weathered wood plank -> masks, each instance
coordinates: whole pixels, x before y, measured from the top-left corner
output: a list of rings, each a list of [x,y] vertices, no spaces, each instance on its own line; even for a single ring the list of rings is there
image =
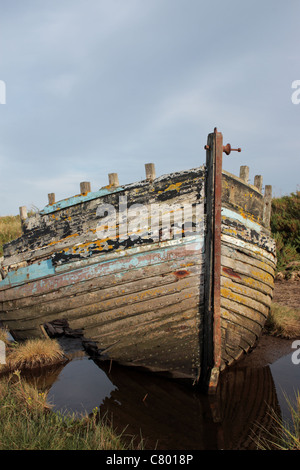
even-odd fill
[[[238,280],[239,284],[245,286],[247,289],[247,287],[255,289],[255,290],[271,297],[272,297],[273,293],[273,286],[269,286],[259,281],[254,280],[253,278],[243,274],[239,273],[238,273],[231,268],[223,267],[222,270],[222,276],[230,279],[234,281]]]
[[[228,246],[222,244],[222,255],[226,256],[233,259],[233,260],[240,261],[245,264],[248,264],[255,267],[267,272],[274,278],[274,267],[269,265],[269,264],[262,260],[257,258],[254,253],[248,252],[242,252],[242,249],[237,249],[234,245]]]
[[[155,202],[161,204],[177,201],[180,205],[183,201],[199,203],[199,196],[203,190],[205,171],[203,167],[185,172],[178,172],[158,178],[152,183],[148,181],[125,186],[121,188],[115,188],[111,191],[107,190],[89,194],[84,197],[78,197],[54,204],[46,207],[44,211],[25,221],[24,235],[18,239],[4,246],[5,258],[29,250],[36,250],[45,246],[58,243],[67,238],[89,233],[96,229],[100,221],[97,210],[101,204],[114,206],[118,211],[120,202],[119,196],[126,197],[126,201],[129,207],[134,204],[148,205]]]
[[[265,271],[256,267],[246,264],[228,257],[229,256],[222,256],[222,272],[224,272],[224,268],[230,268],[234,273],[245,275],[255,280],[265,284],[268,286],[274,286],[274,277]]]
[[[98,327],[96,331],[96,337],[94,330],[92,332],[100,350],[104,349],[103,354],[108,354],[109,358],[117,360],[122,357],[122,363],[130,363],[134,365],[143,365],[147,364],[147,367],[170,370],[178,370],[189,369],[189,374],[191,374],[191,369],[199,369],[200,365],[201,355],[195,331],[199,330],[197,311],[193,310],[186,310],[183,315],[181,310],[175,312],[177,306],[175,305],[169,316],[163,315],[156,316],[153,320],[148,312],[140,318],[132,317],[125,322],[117,321],[113,329],[111,326],[108,331],[104,328]],[[132,348],[132,332],[133,328],[135,333],[134,338],[134,348]]]
[[[222,179],[222,199],[223,205],[233,208],[237,211],[243,211],[248,217],[253,219],[260,223],[263,223],[263,197],[259,190],[253,185],[251,185],[245,181],[223,170]],[[245,178],[247,178],[247,174],[245,174]]]
[[[169,324],[175,317],[175,321],[184,324],[185,319],[192,315],[200,328],[201,322],[201,306],[196,304],[189,298],[184,298],[178,301],[178,298],[174,297],[162,304],[152,301],[149,309],[139,309],[139,311],[133,311],[131,315],[126,316],[122,315],[116,315],[116,311],[107,312],[107,315],[99,316],[95,326],[90,325],[86,325],[85,330],[86,337],[100,338],[104,341],[112,343],[116,335],[121,335],[127,331],[129,336],[135,328],[148,326],[148,328],[155,330],[160,329],[159,325]],[[81,320],[77,319],[72,322],[73,326],[79,325]]]
[[[247,306],[247,305],[235,300],[222,296],[221,299],[221,308],[223,308],[233,312],[244,316],[247,318],[251,319],[263,327],[265,323],[267,317],[264,313],[259,310],[253,309],[252,308]]]
[[[255,311],[259,312],[266,317],[267,317],[269,311],[269,307],[251,298],[247,295],[237,292],[236,292],[230,288],[223,286],[222,285],[221,292],[221,297],[228,299],[226,300],[231,300],[242,306],[243,305],[248,307]]]
[[[169,286],[160,288],[149,289],[145,294],[144,299],[138,295],[128,295],[126,299],[122,296],[117,298],[106,301],[93,303],[67,309],[61,309],[58,311],[53,311],[51,307],[49,312],[40,313],[38,310],[34,312],[29,312],[26,318],[20,319],[16,311],[12,312],[11,318],[4,321],[12,325],[12,330],[17,328],[24,329],[28,328],[33,324],[37,325],[46,322],[50,322],[58,318],[68,318],[69,321],[78,320],[76,323],[82,326],[71,326],[76,329],[90,326],[95,327],[99,323],[110,321],[114,319],[138,314],[150,310],[157,309],[164,305],[167,306],[182,299],[189,299],[192,305],[197,305],[199,301],[199,286],[190,286],[189,282],[184,279]]]
[[[261,248],[270,253],[276,256],[276,250],[275,241],[270,236],[269,232],[262,226],[256,222],[246,218],[244,214],[239,214],[239,213],[227,208],[222,208],[222,236],[227,235],[251,244],[255,247]]]
[[[195,256],[188,257],[184,260],[167,261],[163,263],[133,269],[129,271],[120,271],[115,274],[106,274],[81,280],[81,282],[64,285],[56,290],[50,290],[49,292],[39,291],[33,293],[29,296],[14,300],[3,301],[3,311],[7,312],[11,310],[21,309],[32,306],[61,299],[67,299],[71,296],[77,295],[99,289],[111,289],[117,286],[119,290],[128,289],[132,282],[148,279],[153,282],[151,279],[160,276],[161,282],[165,283],[169,280],[164,278],[171,275],[174,281],[175,274],[170,274],[178,271],[182,271],[181,276],[185,275],[184,271],[191,273],[199,273],[199,281],[201,285],[201,273],[203,264],[195,264]]]
[[[239,325],[244,336],[249,337],[252,339],[248,343],[252,345],[255,340],[261,335],[261,325],[252,319],[238,312],[234,312],[227,308],[226,309],[222,307],[221,312],[223,321],[222,324],[225,329],[230,329],[231,324]]]
[[[151,298],[164,296],[175,292],[179,292],[186,287],[193,286],[198,287],[199,271],[192,275],[188,274],[182,280],[173,274],[163,277],[159,276],[132,282],[126,286],[121,287],[117,286],[105,289],[98,289],[91,292],[84,292],[68,298],[55,300],[23,308],[19,310],[10,311],[10,319],[15,320],[25,318],[29,321],[34,318],[50,316],[63,312],[68,316],[73,314],[70,310],[86,309],[90,305],[101,305],[101,311],[133,304],[131,303],[146,301]],[[189,273],[186,269],[183,273]]]
[[[234,249],[238,252],[248,255],[259,261],[264,262],[270,267],[275,270],[276,266],[276,255],[258,247],[252,244],[241,240],[234,237],[222,234],[222,246]]]
[[[136,317],[130,317],[128,322],[124,321],[116,320],[115,330],[106,326],[100,327],[99,325],[93,334],[93,339],[97,341],[102,349],[110,347],[116,351],[120,348],[128,347],[132,342],[132,327],[135,332],[134,344],[137,345],[140,343],[140,348],[143,349],[146,340],[147,344],[145,348],[150,350],[155,341],[157,349],[153,348],[152,354],[158,356],[162,353],[159,349],[163,344],[168,344],[171,337],[178,341],[181,339],[185,341],[187,337],[192,337],[194,346],[199,344],[194,334],[195,329],[199,329],[196,310],[188,310],[184,312],[176,311],[174,308],[168,316],[164,315],[156,316],[147,313],[138,318]],[[185,347],[189,348],[188,343]],[[89,330],[86,331],[88,336]]]
[[[95,263],[90,264],[84,261],[76,265],[71,263],[60,270],[56,267],[55,272],[60,271],[62,274],[52,275],[52,267],[50,270],[51,277],[47,279],[42,279],[34,280],[11,289],[10,285],[0,284],[0,301],[11,300],[28,296],[37,293],[48,292],[52,290],[56,290],[63,285],[69,285],[83,280],[92,278],[106,274],[115,273],[119,271],[127,271],[134,269],[138,266],[140,268],[161,263],[175,259],[183,259],[187,256],[201,252],[201,241],[197,243],[193,238],[191,244],[188,239],[183,243],[176,240],[175,243],[170,242],[166,242],[161,246],[157,245],[151,250],[133,248],[129,253],[121,252],[120,254],[112,256],[107,255],[102,259],[97,258]],[[131,252],[133,255],[129,256]]]
[[[265,295],[265,294],[250,287],[245,286],[240,284],[231,278],[227,277],[221,276],[221,286],[228,291],[228,289],[234,294],[242,295],[249,298],[249,305],[251,305],[251,300],[257,301],[264,306],[268,308],[270,307],[271,301],[272,299],[270,295]]]
[[[182,316],[184,312],[194,311],[201,325],[202,309],[201,305],[195,305],[194,300],[191,300],[190,296],[184,297],[182,299],[175,295],[166,298],[162,304],[161,299],[153,299],[148,302],[148,307],[146,302],[136,305],[134,311],[131,306],[120,309],[121,308],[103,312],[99,311],[94,317],[93,321],[87,324],[84,323],[84,318],[76,315],[71,316],[68,319],[69,326],[73,329],[79,329],[84,328],[84,336],[89,339],[97,336],[97,331],[101,330],[103,337],[105,332],[113,337],[114,331],[122,333],[122,329],[119,325],[137,321],[141,323],[150,319],[155,322],[156,317],[158,321],[178,313]],[[45,323],[45,318],[38,318],[30,322],[22,321],[11,322],[11,331],[15,331],[18,335],[27,331],[31,333],[33,329],[40,330],[40,325]],[[64,319],[67,317],[62,313],[52,318],[48,316],[48,320],[51,321],[58,319]],[[107,327],[107,330],[103,330]]]

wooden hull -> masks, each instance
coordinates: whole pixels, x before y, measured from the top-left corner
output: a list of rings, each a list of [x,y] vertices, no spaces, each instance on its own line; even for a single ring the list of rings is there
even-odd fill
[[[221,279],[221,317],[222,351],[222,364],[228,365],[235,361],[244,353],[249,351],[256,343],[260,336],[269,312],[270,305],[272,300],[275,264],[272,256],[268,258],[269,253],[258,247],[229,235],[222,235],[222,256]]]
[[[67,319],[71,329],[83,329],[85,338],[97,343],[98,348],[110,359],[126,364],[130,364],[167,372],[180,376],[196,376],[200,358],[198,337],[196,333],[200,327],[200,313],[201,297],[199,280],[202,266],[200,254],[201,244],[193,239],[189,245],[190,251],[187,257],[184,244],[169,245],[148,251],[146,247],[132,254],[129,249],[124,259],[107,259],[82,267],[44,278],[19,286],[2,291],[5,311],[3,318],[15,338],[22,339],[43,335],[42,326],[46,323],[59,319]],[[64,270],[70,268],[65,264]]]
[[[256,345],[268,316],[273,295],[276,260],[276,254],[275,243],[264,226],[264,219],[266,215],[265,200],[256,189],[246,182],[223,171],[222,186],[221,256],[220,289],[221,330],[221,368],[231,364]]]
[[[219,225],[220,259],[219,273],[215,269],[213,282],[212,273],[217,254],[212,235],[216,231],[211,202],[215,197],[208,166],[180,172],[122,187],[108,187],[94,193],[84,194],[46,206],[44,210],[23,222],[23,236],[5,246],[2,267],[3,279],[0,283],[0,319],[10,330],[17,340],[43,336],[51,322],[66,320],[70,329],[81,330],[85,341],[93,344],[104,358],[128,365],[145,368],[179,378],[189,378],[196,382],[218,363],[218,370],[230,364],[255,345],[266,320],[272,297],[275,265],[275,247],[264,222],[265,198],[256,188],[225,172],[222,177],[222,219]],[[219,301],[219,317],[210,302],[213,297]],[[216,361],[216,350],[220,356]]]

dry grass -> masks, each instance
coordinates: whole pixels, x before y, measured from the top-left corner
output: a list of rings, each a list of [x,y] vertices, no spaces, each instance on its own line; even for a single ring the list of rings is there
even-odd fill
[[[0,328],[0,341],[3,341],[7,346],[9,343],[8,334],[8,330],[5,328]]]
[[[62,361],[66,359],[63,351],[57,341],[50,339],[32,339],[12,347],[7,347],[6,364],[2,366],[2,370],[14,370],[26,368],[34,368],[54,364]]]
[[[300,337],[300,309],[296,309],[284,306],[276,303],[272,303],[269,316],[266,325],[266,329],[269,334],[280,337],[290,339]]]
[[[254,441],[255,441],[259,450],[300,450],[300,396],[298,390],[295,395],[295,400],[292,401],[285,397],[286,400],[291,413],[291,423],[284,422],[278,414],[274,410],[270,409],[269,413],[273,423],[273,427],[271,431],[267,430],[262,427],[258,426],[258,432],[255,433]]]
[[[21,236],[22,231],[21,230],[21,226],[20,217],[18,216],[6,216],[4,217],[0,217],[0,256],[2,256],[3,252],[3,244],[4,244]]]
[[[19,371],[15,371],[12,375],[0,378],[0,450],[141,450],[143,443],[139,441],[137,447],[133,447],[133,440],[129,445],[124,443],[124,434],[118,435],[114,432],[112,426],[108,425],[104,419],[98,416],[94,411],[91,416],[80,419],[65,416],[52,412],[47,402],[47,394],[40,391],[22,379]]]

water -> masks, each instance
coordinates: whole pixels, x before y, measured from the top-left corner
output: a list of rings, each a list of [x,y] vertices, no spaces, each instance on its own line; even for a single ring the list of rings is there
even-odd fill
[[[270,407],[281,414],[284,419],[289,420],[290,416],[285,394],[292,400],[294,398],[296,389],[300,389],[300,365],[292,364],[291,353],[276,360],[273,364],[260,367],[238,365],[229,369],[222,374],[217,394],[213,397],[205,395],[195,388],[150,374],[108,363],[95,362],[79,350],[71,362],[44,373],[38,377],[39,386],[48,392],[48,401],[53,404],[53,410],[61,413],[90,414],[97,406],[102,414],[110,418],[117,432],[122,432],[126,427],[126,435],[141,435],[145,440],[145,447],[151,449],[172,450],[256,449],[256,444],[253,438],[258,426],[270,428],[272,421],[269,415]]]
[[[49,391],[48,402],[52,404],[54,411],[79,415],[86,413],[91,413],[95,407],[100,407],[105,398],[110,396],[112,391],[116,388],[105,373],[91,360],[87,357],[83,357],[74,359],[64,367]]]
[[[289,354],[284,356],[278,360],[273,364],[270,367],[273,378],[279,404],[281,411],[281,415],[283,420],[291,424],[290,409],[287,400],[291,401],[291,404],[295,405],[295,398],[298,390],[300,393],[300,364],[294,364],[292,360],[292,356],[293,352]]]

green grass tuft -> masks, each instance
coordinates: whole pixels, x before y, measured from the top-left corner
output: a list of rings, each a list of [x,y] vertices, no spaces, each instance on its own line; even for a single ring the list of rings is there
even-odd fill
[[[142,450],[142,440],[134,448],[132,439],[129,444],[125,444],[123,439],[125,435],[117,435],[109,424],[95,411],[89,416],[85,416],[80,419],[76,419],[72,416],[68,417],[52,412],[50,407],[47,403],[47,396],[20,378],[20,372],[8,377],[1,377],[0,382],[0,450]]]
[[[276,241],[277,257],[277,270],[280,272],[284,271],[289,264],[295,263],[295,269],[297,269],[297,261],[300,261],[300,191],[296,191],[296,193],[292,193],[288,196],[284,196],[279,198],[274,198],[272,201],[271,224],[271,231]]]

